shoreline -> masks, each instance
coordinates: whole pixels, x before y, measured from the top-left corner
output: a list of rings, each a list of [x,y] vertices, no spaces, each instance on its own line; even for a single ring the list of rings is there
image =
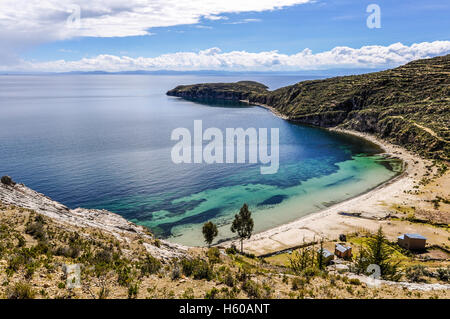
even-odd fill
[[[290,120],[288,116],[281,113],[273,107],[265,104],[251,102],[248,100],[239,100],[239,102],[246,103],[249,105],[257,106],[268,110],[272,112],[272,114],[281,119],[289,121]]]
[[[367,133],[334,127],[336,128],[324,128],[330,131],[357,136],[377,145],[384,151],[380,154],[402,159],[403,169],[401,173],[374,188],[317,212],[312,213],[285,224],[254,234],[250,239],[243,241],[247,251],[256,255],[261,255],[289,249],[320,238],[331,240],[337,239],[340,233],[347,233],[361,229],[375,231],[383,220],[390,215],[389,206],[385,202],[396,201],[421,178],[425,172],[425,168],[430,162],[401,147],[390,143]],[[272,107],[265,105],[249,103],[270,110],[276,116],[289,121],[288,117],[281,114]],[[238,245],[238,239],[231,239],[216,244],[220,246]],[[359,217],[338,214],[339,212],[358,213]]]

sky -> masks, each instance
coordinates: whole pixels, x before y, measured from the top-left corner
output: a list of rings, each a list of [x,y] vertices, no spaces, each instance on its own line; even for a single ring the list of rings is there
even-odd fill
[[[154,71],[159,70],[190,71],[206,70],[239,71],[299,71],[366,68],[383,69],[403,64],[416,59],[431,57],[450,53],[450,2],[445,0],[371,0],[126,0],[0,0],[0,71],[7,72],[133,71],[138,70]]]

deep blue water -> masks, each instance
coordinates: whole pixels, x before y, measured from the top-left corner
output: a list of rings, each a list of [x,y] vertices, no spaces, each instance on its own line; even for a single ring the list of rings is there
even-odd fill
[[[347,184],[360,180],[362,172],[374,168],[388,171],[373,157],[370,163],[353,160],[358,153],[375,154],[379,149],[356,138],[315,128],[294,125],[276,117],[263,108],[232,105],[205,105],[166,96],[166,91],[180,84],[250,80],[256,80],[274,88],[297,82],[306,78],[281,76],[271,77],[238,77],[119,75],[56,75],[50,76],[0,76],[0,175],[10,175],[14,179],[71,207],[104,208],[119,213],[128,219],[144,224],[163,237],[170,237],[179,226],[178,234],[195,230],[184,225],[200,225],[211,218],[224,225],[245,201],[255,212],[255,221],[258,225],[258,209],[281,204],[296,195],[308,191],[296,187],[313,178],[321,178],[322,187],[336,187],[335,183]],[[255,127],[280,128],[280,170],[275,175],[260,175],[259,164],[173,164],[171,158],[171,149],[175,142],[170,140],[172,130],[179,127],[193,128],[193,120],[202,119],[204,128]],[[340,171],[343,175],[337,180],[325,178]],[[369,186],[374,186],[391,175],[386,174]],[[345,172],[338,164],[349,161]],[[271,226],[260,224],[256,229],[263,229]]]

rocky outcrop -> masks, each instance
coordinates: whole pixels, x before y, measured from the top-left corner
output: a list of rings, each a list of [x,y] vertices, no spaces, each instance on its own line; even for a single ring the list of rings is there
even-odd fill
[[[70,209],[64,205],[51,199],[46,196],[31,189],[22,184],[17,184],[11,185],[0,183],[0,203],[7,205],[13,205],[17,207],[29,209],[48,217],[62,225],[71,225],[79,227],[88,227],[112,234],[120,241],[127,241],[134,240],[138,238],[153,239],[153,235],[145,227],[137,225],[128,221],[119,215],[105,210],[99,210],[79,208],[75,209]],[[164,259],[178,257],[182,257],[186,255],[188,248],[184,246],[167,242],[159,239],[157,246],[145,244],[147,251],[155,257]]]
[[[272,91],[267,90],[264,85],[253,82],[222,83],[179,86],[166,94],[194,100],[201,99],[245,100],[252,104],[266,105],[289,120],[294,122],[325,127],[342,127],[376,135],[392,143],[400,145],[425,157],[450,160],[450,55],[430,59],[418,60],[397,68],[385,71],[353,76],[338,77],[321,80],[306,81]]]
[[[174,89],[167,92],[167,95],[181,97],[186,99],[199,100],[227,100],[232,101],[249,100],[250,95],[261,94],[265,94],[268,92],[266,86],[257,82],[247,81],[241,81],[234,83],[221,83],[201,84],[195,85],[179,86]]]

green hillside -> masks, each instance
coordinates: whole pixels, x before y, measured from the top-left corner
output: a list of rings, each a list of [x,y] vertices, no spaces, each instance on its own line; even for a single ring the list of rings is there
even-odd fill
[[[180,86],[166,93],[169,95],[189,99],[214,100],[246,100],[251,103],[270,105],[294,122],[325,127],[341,127],[374,134],[393,143],[401,145],[426,157],[446,160],[450,160],[450,124],[450,55],[430,59],[418,60],[397,68],[379,72],[361,75],[338,77],[321,80],[305,81],[272,91],[268,90],[266,86],[255,82],[245,81],[234,83],[221,83]]]

